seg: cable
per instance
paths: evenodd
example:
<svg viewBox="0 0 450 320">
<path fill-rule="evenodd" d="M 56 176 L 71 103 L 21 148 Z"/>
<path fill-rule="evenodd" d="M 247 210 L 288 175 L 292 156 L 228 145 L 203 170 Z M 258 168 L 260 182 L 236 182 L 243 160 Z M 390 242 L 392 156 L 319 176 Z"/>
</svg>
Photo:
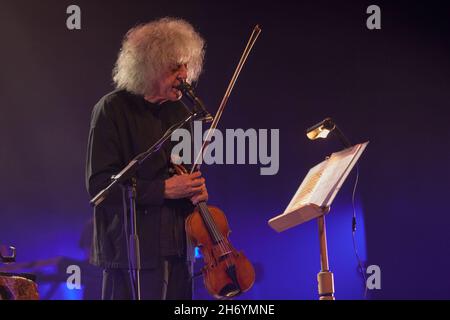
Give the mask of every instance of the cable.
<svg viewBox="0 0 450 320">
<path fill-rule="evenodd" d="M 356 258 L 358 263 L 359 269 L 361 273 L 364 280 L 364 297 L 366 300 L 367 296 L 367 283 L 365 271 L 362 265 L 358 252 L 357 248 L 355 235 L 356 231 L 356 212 L 355 199 L 356 191 L 359 179 L 359 166 L 357 163 L 356 168 L 356 175 L 352 196 L 352 205 L 353 209 L 352 224 L 352 237 L 354 250 Z"/>
</svg>

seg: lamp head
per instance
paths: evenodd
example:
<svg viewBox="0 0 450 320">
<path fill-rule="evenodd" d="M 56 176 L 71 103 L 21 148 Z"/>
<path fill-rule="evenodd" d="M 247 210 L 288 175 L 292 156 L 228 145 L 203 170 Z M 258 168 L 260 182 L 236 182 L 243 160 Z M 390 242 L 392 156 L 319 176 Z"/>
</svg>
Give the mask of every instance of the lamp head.
<svg viewBox="0 0 450 320">
<path fill-rule="evenodd" d="M 328 117 L 319 123 L 307 129 L 306 133 L 308 138 L 311 140 L 314 140 L 318 138 L 326 138 L 330 132 L 334 130 L 336 127 L 336 125 L 332 119 Z"/>
</svg>

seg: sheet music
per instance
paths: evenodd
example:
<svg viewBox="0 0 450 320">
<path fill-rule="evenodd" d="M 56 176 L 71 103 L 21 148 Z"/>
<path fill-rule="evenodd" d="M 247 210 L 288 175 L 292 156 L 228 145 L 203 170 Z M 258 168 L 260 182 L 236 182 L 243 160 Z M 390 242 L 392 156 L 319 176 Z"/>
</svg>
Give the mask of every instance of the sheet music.
<svg viewBox="0 0 450 320">
<path fill-rule="evenodd" d="M 325 160 L 317 165 L 310 169 L 307 175 L 301 184 L 293 198 L 291 200 L 284 212 L 287 213 L 295 210 L 311 202 L 311 197 L 314 193 L 317 187 L 328 161 Z"/>
<path fill-rule="evenodd" d="M 356 162 L 355 157 L 358 153 L 359 155 L 367 144 L 367 142 L 363 144 L 359 144 L 336 153 L 333 153 L 327 161 L 327 164 L 315 191 L 311 197 L 310 202 L 318 205 L 319 206 L 327 206 L 331 204 L 332 199 L 339 189 L 353 166 L 351 164 Z"/>
<path fill-rule="evenodd" d="M 365 142 L 332 154 L 329 158 L 310 169 L 294 196 L 283 213 L 269 220 L 269 225 L 277 231 L 280 232 L 292 227 L 323 215 L 323 208 L 330 206 L 351 170 L 358 160 L 360 156 L 369 142 Z"/>
</svg>

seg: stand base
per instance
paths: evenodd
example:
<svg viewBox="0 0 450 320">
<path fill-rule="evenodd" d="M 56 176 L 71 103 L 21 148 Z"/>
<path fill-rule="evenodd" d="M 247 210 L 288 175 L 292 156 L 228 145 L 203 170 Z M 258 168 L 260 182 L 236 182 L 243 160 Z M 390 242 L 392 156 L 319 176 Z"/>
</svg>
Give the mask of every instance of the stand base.
<svg viewBox="0 0 450 320">
<path fill-rule="evenodd" d="M 318 284 L 319 300 L 335 300 L 334 293 L 334 282 L 333 273 L 329 271 L 322 271 L 317 274 Z"/>
</svg>

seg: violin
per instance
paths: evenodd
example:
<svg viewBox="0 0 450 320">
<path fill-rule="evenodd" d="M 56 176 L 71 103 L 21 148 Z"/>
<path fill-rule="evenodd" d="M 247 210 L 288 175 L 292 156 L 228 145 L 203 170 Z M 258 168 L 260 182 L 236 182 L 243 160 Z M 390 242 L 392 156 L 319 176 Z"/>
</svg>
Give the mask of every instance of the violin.
<svg viewBox="0 0 450 320">
<path fill-rule="evenodd" d="M 220 209 L 216 207 L 207 205 L 206 202 L 200 202 L 192 213 L 185 219 L 185 228 L 188 236 L 195 246 L 199 247 L 202 253 L 205 265 L 202 270 L 205 287 L 211 295 L 218 299 L 229 299 L 249 290 L 253 286 L 255 279 L 255 272 L 252 264 L 246 257 L 243 252 L 235 249 L 229 240 L 230 228 L 225 213 Z M 231 91 L 244 64 L 261 30 L 257 24 L 253 31 L 225 94 L 220 105 L 217 113 L 214 117 L 206 138 L 190 172 L 191 173 L 199 169 L 201 157 L 208 144 L 222 114 Z M 176 174 L 188 174 L 186 168 L 178 164 L 173 164 Z M 193 97 L 193 92 L 190 92 L 190 96 Z M 204 110 L 203 105 L 199 107 Z M 200 102 L 195 97 L 195 101 Z"/>
<path fill-rule="evenodd" d="M 243 252 L 238 252 L 232 245 L 228 238 L 231 231 L 225 214 L 222 210 L 214 206 L 207 205 L 206 202 L 200 202 L 194 211 L 185 219 L 185 227 L 187 235 L 195 246 L 199 247 L 202 253 L 205 265 L 202 269 L 205 287 L 211 295 L 218 299 L 222 299 L 231 298 L 249 290 L 253 285 L 255 278 L 254 268 Z M 187 170 L 181 165 L 172 164 L 177 174 L 188 174 Z"/>
</svg>

